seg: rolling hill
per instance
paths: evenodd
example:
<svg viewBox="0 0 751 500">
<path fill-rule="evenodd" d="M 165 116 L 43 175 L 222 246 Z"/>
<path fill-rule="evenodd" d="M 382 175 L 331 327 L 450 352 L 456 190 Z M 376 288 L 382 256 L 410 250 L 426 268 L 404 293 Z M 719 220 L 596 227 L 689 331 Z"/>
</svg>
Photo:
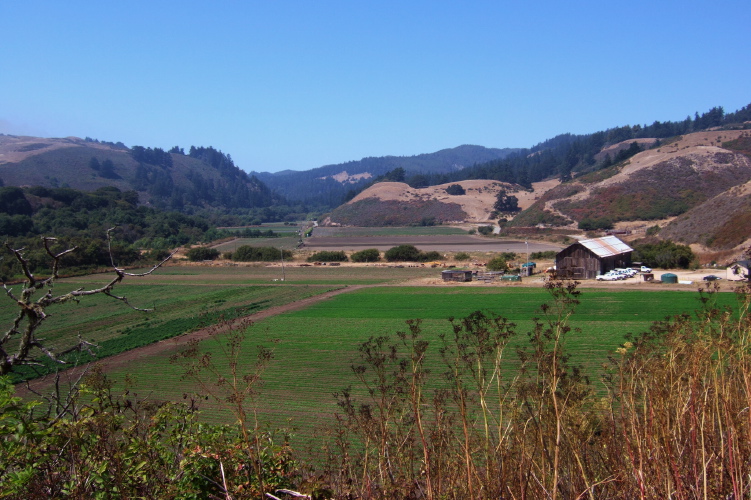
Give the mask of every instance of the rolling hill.
<svg viewBox="0 0 751 500">
<path fill-rule="evenodd" d="M 747 149 L 751 133 L 743 130 L 715 130 L 688 134 L 642 152 L 623 162 L 601 170 L 584 174 L 549 191 L 511 223 L 517 226 L 548 224 L 575 228 L 587 220 L 609 222 L 622 229 L 657 225 L 661 237 L 688 244 L 697 244 L 716 249 L 729 249 L 751 244 L 751 186 L 751 158 Z"/>
<path fill-rule="evenodd" d="M 491 217 L 498 192 L 502 189 L 519 199 L 518 205 L 523 210 L 533 204 L 534 198 L 559 183 L 555 181 L 536 183 L 530 191 L 516 185 L 489 180 L 466 180 L 422 188 L 413 188 L 406 183 L 396 182 L 380 182 L 368 188 L 347 203 L 337 208 L 323 221 L 321 225 L 382 226 L 463 223 L 492 223 Z M 466 194 L 452 195 L 446 191 L 451 184 L 459 184 L 464 190 Z"/>
<path fill-rule="evenodd" d="M 5 186 L 69 187 L 85 191 L 92 191 L 107 186 L 113 186 L 123 191 L 135 190 L 139 195 L 140 202 L 158 207 L 181 210 L 189 206 L 198 207 L 239 208 L 266 207 L 282 201 L 260 181 L 234 166 L 229 157 L 212 148 L 192 148 L 189 154 L 139 147 L 128 148 L 123 145 L 76 138 L 46 138 L 0 135 L 0 178 Z"/>
<path fill-rule="evenodd" d="M 649 138 L 638 141 L 642 146 L 653 146 L 613 166 L 576 175 L 571 180 L 561 183 L 554 179 L 533 184 L 530 191 L 516 185 L 490 180 L 457 181 L 467 190 L 465 195 L 453 196 L 446 193 L 447 184 L 417 189 L 403 183 L 384 182 L 374 185 L 331 213 L 324 224 L 364 226 L 461 222 L 490 223 L 496 194 L 502 188 L 519 198 L 522 211 L 509 224 L 513 227 L 548 226 L 568 228 L 577 233 L 584 221 L 600 221 L 624 230 L 638 228 L 637 234 L 643 234 L 647 227 L 657 226 L 661 237 L 718 250 L 741 248 L 751 243 L 751 132 L 744 130 L 717 130 L 687 134 L 662 143 Z M 624 141 L 603 149 L 602 157 L 628 149 L 633 141 Z"/>
<path fill-rule="evenodd" d="M 275 191 L 292 201 L 320 203 L 330 203 L 332 208 L 342 203 L 349 192 L 361 189 L 374 179 L 398 168 L 404 169 L 406 178 L 421 176 L 450 174 L 475 165 L 505 158 L 520 150 L 508 148 L 501 149 L 470 145 L 464 145 L 453 148 L 441 150 L 437 152 L 410 156 L 396 156 L 370 157 L 335 165 L 328 165 L 305 171 L 284 171 L 275 173 L 261 172 L 252 173 Z"/>
</svg>

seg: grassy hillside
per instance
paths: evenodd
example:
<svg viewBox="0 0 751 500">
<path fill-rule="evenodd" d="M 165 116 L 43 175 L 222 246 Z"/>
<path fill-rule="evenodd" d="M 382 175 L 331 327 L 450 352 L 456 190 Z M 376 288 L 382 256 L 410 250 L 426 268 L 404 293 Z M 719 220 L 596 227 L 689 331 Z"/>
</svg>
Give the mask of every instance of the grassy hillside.
<svg viewBox="0 0 751 500">
<path fill-rule="evenodd" d="M 751 161 L 747 152 L 751 143 L 751 135 L 743 131 L 716 130 L 678 137 L 609 167 L 578 176 L 545 193 L 529 208 L 511 222 L 512 226 L 532 226 L 537 224 L 562 225 L 575 225 L 583 221 L 596 219 L 616 223 L 623 221 L 660 221 L 679 216 L 666 227 L 660 236 L 687 243 L 700 243 L 718 249 L 732 248 L 743 243 L 748 238 L 749 190 L 743 185 L 751 180 Z"/>
<path fill-rule="evenodd" d="M 441 224 L 445 223 L 465 220 L 468 216 L 457 203 L 447 203 L 436 200 L 418 200 L 406 202 L 391 200 L 382 200 L 375 198 L 367 198 L 350 204 L 345 204 L 333 211 L 329 216 L 331 220 L 343 225 L 363 227 L 425 225 Z"/>
</svg>

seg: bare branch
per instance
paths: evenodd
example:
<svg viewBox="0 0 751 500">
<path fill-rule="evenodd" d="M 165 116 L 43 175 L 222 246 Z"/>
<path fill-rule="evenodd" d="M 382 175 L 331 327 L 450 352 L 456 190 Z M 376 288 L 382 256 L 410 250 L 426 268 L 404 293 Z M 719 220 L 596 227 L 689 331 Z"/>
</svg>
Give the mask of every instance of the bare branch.
<svg viewBox="0 0 751 500">
<path fill-rule="evenodd" d="M 173 257 L 177 251 L 176 250 L 171 253 L 163 260 L 157 264 L 152 267 L 151 269 L 146 272 L 142 273 L 128 273 L 116 268 L 117 272 L 122 272 L 123 276 L 138 277 L 142 277 L 150 275 Z"/>
<path fill-rule="evenodd" d="M 274 493 L 281 493 L 292 496 L 296 498 L 301 498 L 310 500 L 311 496 L 306 494 L 300 493 L 292 490 L 284 489 L 278 489 L 274 491 L 276 492 Z"/>
<path fill-rule="evenodd" d="M 137 311 L 144 312 L 151 312 L 155 309 L 152 308 L 148 309 L 143 308 L 139 308 L 130 304 L 130 303 L 125 296 L 118 296 L 113 294 L 108 291 L 105 291 L 104 294 L 114 299 L 122 302 L 132 309 Z"/>
<path fill-rule="evenodd" d="M 26 248 L 15 249 L 11 247 L 7 242 L 6 246 L 10 252 L 12 252 L 15 257 L 21 265 L 23 272 L 27 279 L 30 287 L 33 287 L 36 282 L 34 275 L 31 272 L 28 265 L 28 261 L 23 257 L 23 252 Z"/>
<path fill-rule="evenodd" d="M 32 349 L 36 348 L 57 364 L 68 364 L 59 357 L 75 351 L 86 350 L 91 353 L 91 348 L 97 346 L 80 338 L 77 343 L 57 354 L 47 347 L 42 340 L 36 338 L 35 333 L 47 317 L 45 310 L 48 306 L 73 301 L 78 302 L 81 297 L 102 294 L 124 303 L 133 310 L 149 313 L 150 309 L 144 309 L 133 306 L 126 297 L 114 294 L 113 290 L 126 276 L 139 277 L 147 276 L 163 265 L 173 256 L 175 252 L 143 273 L 128 273 L 115 266 L 112 245 L 111 233 L 116 228 L 110 228 L 107 232 L 108 247 L 115 276 L 108 282 L 100 287 L 89 289 L 80 288 L 60 295 L 54 295 L 52 287 L 59 276 L 60 261 L 66 255 L 76 250 L 77 246 L 58 252 L 53 251 L 52 246 L 58 239 L 51 237 L 43 237 L 42 241 L 46 252 L 52 263 L 52 273 L 44 279 L 38 279 L 33 275 L 29 261 L 23 255 L 24 248 L 15 249 L 6 242 L 6 246 L 19 263 L 26 279 L 19 297 L 3 282 L 5 294 L 19 306 L 19 312 L 12 325 L 0 338 L 0 374 L 5 374 L 13 370 L 13 366 L 26 365 L 40 365 L 33 357 Z M 13 355 L 7 352 L 5 348 L 15 338 L 19 339 Z M 37 299 L 33 298 L 35 292 L 46 286 L 50 287 L 46 293 Z"/>
</svg>

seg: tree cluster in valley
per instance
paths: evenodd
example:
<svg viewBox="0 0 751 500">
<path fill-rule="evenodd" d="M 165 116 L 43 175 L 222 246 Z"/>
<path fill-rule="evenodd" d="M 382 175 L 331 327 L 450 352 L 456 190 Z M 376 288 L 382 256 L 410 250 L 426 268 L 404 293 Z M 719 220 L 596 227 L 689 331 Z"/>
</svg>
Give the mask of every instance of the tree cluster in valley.
<svg viewBox="0 0 751 500">
<path fill-rule="evenodd" d="M 215 229 L 217 223 L 231 221 L 210 213 L 199 215 L 188 215 L 174 211 L 168 212 L 138 204 L 138 194 L 133 191 L 122 192 L 115 187 L 106 187 L 90 193 L 67 188 L 35 188 L 1 187 L 0 192 L 0 233 L 17 248 L 25 247 L 29 249 L 26 255 L 32 270 L 46 269 L 47 255 L 38 246 L 40 236 L 54 235 L 59 238 L 61 245 L 78 246 L 78 251 L 65 256 L 62 262 L 67 268 L 109 266 L 111 262 L 110 251 L 119 265 L 129 265 L 141 258 L 140 249 L 152 250 L 152 257 L 158 257 L 166 251 L 185 244 L 211 240 L 228 235 Z M 4 259 L 0 264 L 0 276 L 6 280 L 20 274 L 18 263 L 11 259 Z M 115 237 L 109 250 L 105 237 L 107 230 L 116 226 Z"/>
</svg>

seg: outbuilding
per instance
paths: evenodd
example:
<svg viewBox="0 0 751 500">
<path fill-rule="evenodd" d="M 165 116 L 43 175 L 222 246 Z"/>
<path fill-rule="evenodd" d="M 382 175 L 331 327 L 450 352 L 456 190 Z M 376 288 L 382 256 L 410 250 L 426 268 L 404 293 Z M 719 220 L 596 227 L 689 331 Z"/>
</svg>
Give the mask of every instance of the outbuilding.
<svg viewBox="0 0 751 500">
<path fill-rule="evenodd" d="M 734 263 L 727 267 L 726 274 L 726 279 L 730 281 L 748 281 L 751 274 L 751 260 L 741 260 Z"/>
<path fill-rule="evenodd" d="M 556 255 L 556 275 L 561 278 L 570 279 L 595 279 L 597 275 L 604 274 L 612 269 L 629 267 L 631 263 L 631 256 L 633 249 L 615 236 L 606 236 L 606 237 L 583 240 L 577 242 L 564 249 Z"/>
<path fill-rule="evenodd" d="M 441 274 L 443 281 L 447 281 L 466 282 L 472 281 L 472 270 L 444 270 Z"/>
</svg>

